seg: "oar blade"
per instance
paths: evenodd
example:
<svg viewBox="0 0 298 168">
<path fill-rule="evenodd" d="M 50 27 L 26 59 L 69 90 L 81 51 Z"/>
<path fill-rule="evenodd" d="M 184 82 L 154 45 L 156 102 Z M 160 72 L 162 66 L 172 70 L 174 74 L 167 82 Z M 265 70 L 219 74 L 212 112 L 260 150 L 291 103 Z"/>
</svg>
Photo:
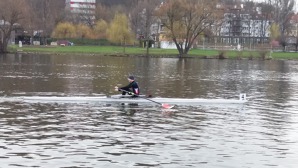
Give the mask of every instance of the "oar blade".
<svg viewBox="0 0 298 168">
<path fill-rule="evenodd" d="M 162 107 L 166 109 L 170 109 L 174 107 L 174 105 L 164 104 L 162 104 Z"/>
</svg>

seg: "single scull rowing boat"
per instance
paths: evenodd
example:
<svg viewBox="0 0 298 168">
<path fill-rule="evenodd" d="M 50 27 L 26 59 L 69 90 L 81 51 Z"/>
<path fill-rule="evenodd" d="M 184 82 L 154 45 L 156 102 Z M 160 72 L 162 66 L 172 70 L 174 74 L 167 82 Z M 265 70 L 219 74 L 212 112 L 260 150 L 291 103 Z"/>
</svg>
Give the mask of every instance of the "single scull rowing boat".
<svg viewBox="0 0 298 168">
<path fill-rule="evenodd" d="M 73 97 L 53 96 L 26 96 L 14 98 L 14 100 L 19 101 L 24 101 L 29 102 L 27 101 L 40 102 L 93 102 L 114 103 L 151 103 L 155 102 L 162 103 L 166 103 L 176 105 L 184 105 L 217 104 L 242 104 L 246 102 L 247 102 L 245 94 L 240 94 L 240 95 L 239 99 L 213 99 L 191 98 L 147 98 L 145 99 L 141 97 L 135 97 L 133 98 L 130 96 L 115 95 L 110 97 L 104 96 L 97 97 L 95 96 L 77 96 Z M 153 101 L 147 101 L 149 100 L 147 99 L 151 100 Z"/>
</svg>

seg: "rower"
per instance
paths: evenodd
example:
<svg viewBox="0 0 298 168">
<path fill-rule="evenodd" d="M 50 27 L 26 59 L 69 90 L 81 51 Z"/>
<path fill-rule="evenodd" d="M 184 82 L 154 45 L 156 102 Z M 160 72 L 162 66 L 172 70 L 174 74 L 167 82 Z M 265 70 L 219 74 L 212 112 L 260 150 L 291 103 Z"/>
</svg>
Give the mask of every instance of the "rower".
<svg viewBox="0 0 298 168">
<path fill-rule="evenodd" d="M 127 93 L 130 95 L 134 96 L 132 97 L 136 97 L 138 96 L 140 92 L 139 87 L 136 81 L 135 80 L 134 76 L 128 76 L 128 78 L 127 78 L 129 82 L 130 83 L 126 86 L 119 88 L 117 87 L 119 86 L 115 86 L 115 90 L 118 91 L 122 91 L 122 95 L 125 95 Z"/>
</svg>

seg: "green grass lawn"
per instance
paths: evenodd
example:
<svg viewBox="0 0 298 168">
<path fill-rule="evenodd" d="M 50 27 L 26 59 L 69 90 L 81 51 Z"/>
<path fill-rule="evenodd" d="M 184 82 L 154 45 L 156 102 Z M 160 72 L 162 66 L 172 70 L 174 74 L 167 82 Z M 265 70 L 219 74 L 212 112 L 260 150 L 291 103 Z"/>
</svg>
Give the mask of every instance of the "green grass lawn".
<svg viewBox="0 0 298 168">
<path fill-rule="evenodd" d="M 14 52 L 18 50 L 22 50 L 24 52 L 50 53 L 63 54 L 88 54 L 109 55 L 120 55 L 124 54 L 124 48 L 119 46 L 65 46 L 67 47 L 59 46 L 24 46 L 20 48 L 16 45 L 12 45 L 14 46 L 9 46 L 9 51 Z M 228 58 L 260 58 L 260 51 L 223 51 L 225 56 Z M 214 57 L 218 56 L 221 51 L 213 50 L 192 49 L 188 52 L 189 56 L 208 57 Z M 149 55 L 165 56 L 170 55 L 178 55 L 178 51 L 175 49 L 169 49 L 149 48 Z M 285 52 L 273 52 L 271 55 L 273 59 L 298 59 L 298 53 L 292 52 L 293 53 Z M 138 47 L 125 47 L 125 54 L 132 55 L 146 55 L 146 49 Z M 269 56 L 271 52 L 267 51 L 267 56 Z"/>
</svg>

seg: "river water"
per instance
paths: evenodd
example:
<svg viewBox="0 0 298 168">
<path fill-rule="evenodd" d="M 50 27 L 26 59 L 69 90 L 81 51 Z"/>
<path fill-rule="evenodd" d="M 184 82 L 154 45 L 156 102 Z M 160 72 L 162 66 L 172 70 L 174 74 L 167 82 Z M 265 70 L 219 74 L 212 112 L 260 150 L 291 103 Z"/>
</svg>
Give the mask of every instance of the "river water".
<svg viewBox="0 0 298 168">
<path fill-rule="evenodd" d="M 197 167 L 214 168 L 297 168 L 298 161 L 298 62 L 286 60 L 275 61 L 245 60 L 224 60 L 160 58 L 125 57 L 71 56 L 53 55 L 21 55 L 0 55 L 0 167 L 6 168 L 19 167 L 99 167 L 119 168 L 146 167 L 171 168 Z M 174 109 L 163 109 L 157 105 L 151 104 L 128 105 L 124 104 L 106 104 L 98 102 L 26 102 L 17 100 L 22 96 L 79 96 L 110 95 L 117 94 L 114 90 L 114 85 L 127 85 L 127 75 L 134 75 L 141 87 L 141 93 L 160 97 L 205 98 L 214 98 L 237 99 L 240 93 L 246 93 L 249 101 L 243 105 L 216 105 L 178 106 Z"/>
</svg>

